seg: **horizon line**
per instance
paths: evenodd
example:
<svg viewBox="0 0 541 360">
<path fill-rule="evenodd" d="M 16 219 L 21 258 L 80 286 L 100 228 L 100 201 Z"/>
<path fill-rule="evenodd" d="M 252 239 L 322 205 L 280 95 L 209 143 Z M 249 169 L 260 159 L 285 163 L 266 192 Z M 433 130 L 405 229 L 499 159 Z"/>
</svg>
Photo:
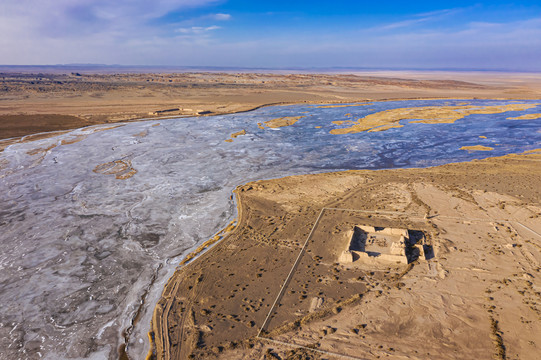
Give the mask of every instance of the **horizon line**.
<svg viewBox="0 0 541 360">
<path fill-rule="evenodd" d="M 161 69 L 176 70 L 191 70 L 196 69 L 210 71 L 230 70 L 247 71 L 320 71 L 324 72 L 339 71 L 401 71 L 454 72 L 487 72 L 510 73 L 541 73 L 541 70 L 521 70 L 501 68 L 464 68 L 456 67 L 446 68 L 392 67 L 347 66 L 331 66 L 319 67 L 315 66 L 305 67 L 298 66 L 276 67 L 240 66 L 199 65 L 133 65 L 113 64 L 73 63 L 71 64 L 41 64 L 37 65 L 25 64 L 0 64 L 0 71 L 7 69 L 35 69 L 44 68 L 63 69 L 67 70 L 72 69 L 90 69 L 88 70 L 97 69 L 122 69 L 126 70 L 133 69 L 153 69 L 157 70 Z"/>
</svg>

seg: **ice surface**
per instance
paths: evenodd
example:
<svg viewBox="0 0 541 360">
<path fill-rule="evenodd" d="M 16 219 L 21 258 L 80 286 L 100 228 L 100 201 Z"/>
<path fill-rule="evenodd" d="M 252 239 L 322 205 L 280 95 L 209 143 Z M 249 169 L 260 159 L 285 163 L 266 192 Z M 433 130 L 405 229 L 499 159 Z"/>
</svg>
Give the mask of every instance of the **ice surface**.
<svg viewBox="0 0 541 360">
<path fill-rule="evenodd" d="M 539 111 L 539 107 L 532 110 L 490 115 L 471 115 L 453 124 L 412 124 L 382 132 L 330 135 L 334 120 L 347 120 L 346 113 L 359 117 L 378 111 L 400 107 L 454 104 L 460 101 L 398 101 L 346 108 L 318 108 L 314 106 L 280 106 L 234 115 L 129 123 L 112 129 L 102 126 L 81 129 L 56 137 L 8 147 L 0 156 L 0 305 L 0 359 L 77 358 L 118 358 L 118 347 L 128 338 L 128 354 L 135 359 L 143 359 L 147 350 L 147 333 L 153 308 L 166 282 L 185 252 L 210 237 L 233 219 L 236 210 L 230 196 L 235 186 L 252 180 L 343 169 L 373 169 L 417 166 L 422 167 L 476 158 L 522 152 L 539 146 L 541 134 L 537 120 L 509 120 L 505 118 Z M 293 126 L 276 129 L 259 129 L 257 124 L 277 117 L 306 115 Z M 459 150 L 460 146 L 478 144 L 495 147 L 492 152 L 471 152 Z M 246 129 L 247 134 L 225 143 L 230 134 Z M 486 105 L 506 104 L 510 101 L 476 101 L 470 103 Z M 131 329 L 132 319 L 140 309 L 140 321 Z"/>
</svg>

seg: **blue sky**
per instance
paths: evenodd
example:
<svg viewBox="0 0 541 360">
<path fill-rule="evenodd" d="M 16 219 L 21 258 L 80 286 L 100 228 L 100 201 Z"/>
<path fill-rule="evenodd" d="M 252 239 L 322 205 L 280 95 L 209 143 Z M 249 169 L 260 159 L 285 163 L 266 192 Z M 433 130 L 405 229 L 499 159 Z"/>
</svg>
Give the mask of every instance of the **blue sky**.
<svg viewBox="0 0 541 360">
<path fill-rule="evenodd" d="M 92 63 L 134 65 L 220 66 L 280 68 L 297 67 L 353 67 L 415 69 L 498 69 L 520 71 L 541 71 L 541 4 L 537 1 L 505 2 L 501 1 L 481 2 L 460 1 L 448 2 L 420 1 L 312 1 L 183 0 L 1 0 L 0 5 L 0 64 L 47 64 Z"/>
</svg>

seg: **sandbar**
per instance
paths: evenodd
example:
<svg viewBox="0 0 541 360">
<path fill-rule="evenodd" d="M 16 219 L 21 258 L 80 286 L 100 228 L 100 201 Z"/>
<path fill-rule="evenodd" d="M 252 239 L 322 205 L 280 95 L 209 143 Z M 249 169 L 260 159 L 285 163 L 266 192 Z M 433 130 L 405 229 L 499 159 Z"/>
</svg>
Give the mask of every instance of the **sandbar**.
<svg viewBox="0 0 541 360">
<path fill-rule="evenodd" d="M 270 120 L 263 123 L 264 124 L 269 128 L 276 128 L 285 127 L 293 125 L 301 119 L 305 117 L 306 116 L 298 116 L 294 117 L 283 117 Z"/>
<path fill-rule="evenodd" d="M 473 146 L 463 146 L 459 149 L 461 150 L 476 151 L 489 151 L 494 150 L 494 148 L 486 146 L 480 145 L 475 145 Z"/>
<path fill-rule="evenodd" d="M 534 114 L 526 114 L 521 116 L 515 117 L 511 117 L 507 119 L 514 120 L 533 120 L 541 118 L 541 113 L 536 113 Z"/>
</svg>

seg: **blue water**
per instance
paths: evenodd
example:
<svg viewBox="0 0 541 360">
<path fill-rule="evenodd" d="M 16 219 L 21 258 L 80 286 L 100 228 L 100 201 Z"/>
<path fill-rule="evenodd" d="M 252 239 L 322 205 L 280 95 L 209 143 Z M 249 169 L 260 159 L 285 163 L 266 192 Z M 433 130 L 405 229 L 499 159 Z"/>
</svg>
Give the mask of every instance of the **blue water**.
<svg viewBox="0 0 541 360">
<path fill-rule="evenodd" d="M 371 105 L 342 108 L 319 108 L 314 105 L 267 108 L 239 117 L 233 116 L 248 132 L 253 134 L 254 141 L 279 144 L 284 143 L 294 144 L 295 152 L 299 154 L 304 165 L 308 160 L 301 154 L 307 154 L 315 151 L 323 153 L 307 165 L 316 169 L 332 170 L 351 169 L 374 169 L 408 167 L 422 167 L 516 153 L 539 147 L 541 143 L 540 120 L 507 120 L 507 118 L 541 111 L 541 107 L 519 112 L 510 112 L 486 115 L 471 115 L 457 121 L 453 124 L 434 124 L 410 123 L 411 120 L 404 120 L 399 123 L 405 127 L 378 132 L 368 132 L 340 135 L 331 135 L 329 131 L 346 125 L 338 126 L 331 122 L 338 120 L 354 120 L 376 112 L 397 108 L 443 105 L 456 105 L 466 102 L 462 100 L 448 101 L 427 101 L 406 101 L 376 102 Z M 255 127 L 255 121 L 265 121 L 277 117 L 307 115 L 291 127 L 282 128 L 274 133 L 265 132 L 264 139 L 260 136 L 261 131 Z M 508 101 L 496 101 L 478 100 L 467 101 L 468 105 L 483 106 L 502 105 L 512 103 Z M 493 147 L 493 151 L 485 152 L 460 150 L 460 146 L 481 145 Z M 539 101 L 517 101 L 517 103 L 539 103 Z M 353 116 L 346 117 L 347 112 Z M 478 136 L 488 137 L 483 139 Z M 314 127 L 323 126 L 319 129 Z"/>
</svg>

